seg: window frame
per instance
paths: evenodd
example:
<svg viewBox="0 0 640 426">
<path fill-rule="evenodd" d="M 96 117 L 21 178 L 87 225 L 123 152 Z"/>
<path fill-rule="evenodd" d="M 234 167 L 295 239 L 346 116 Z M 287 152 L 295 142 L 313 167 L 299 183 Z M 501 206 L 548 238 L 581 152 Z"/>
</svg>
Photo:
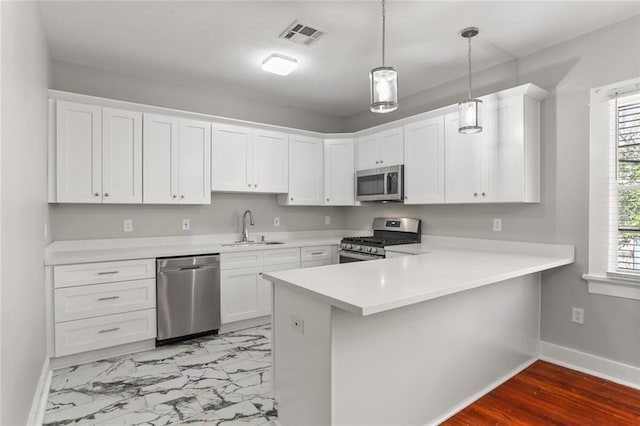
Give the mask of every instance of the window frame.
<svg viewBox="0 0 640 426">
<path fill-rule="evenodd" d="M 617 195 L 618 191 L 617 172 L 617 157 L 618 143 L 615 132 L 611 133 L 611 103 L 617 93 L 624 94 L 640 90 L 640 77 L 591 90 L 590 108 L 589 177 L 589 257 L 588 272 L 581 277 L 588 282 L 589 293 L 640 300 L 640 274 L 630 271 L 617 271 L 618 241 Z M 603 139 L 609 143 L 603 144 Z M 614 215 L 616 220 L 610 220 Z M 617 121 L 617 109 L 615 115 Z"/>
</svg>

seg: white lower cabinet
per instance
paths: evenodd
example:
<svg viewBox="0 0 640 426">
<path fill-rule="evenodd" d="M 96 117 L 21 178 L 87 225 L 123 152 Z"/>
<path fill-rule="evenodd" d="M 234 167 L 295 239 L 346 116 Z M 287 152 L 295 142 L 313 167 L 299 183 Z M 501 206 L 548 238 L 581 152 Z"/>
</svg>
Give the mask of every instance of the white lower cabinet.
<svg viewBox="0 0 640 426">
<path fill-rule="evenodd" d="M 156 337 L 156 312 L 153 308 L 144 310 L 79 320 L 56 323 L 55 328 L 55 353 L 57 357 L 129 343 Z"/>
<path fill-rule="evenodd" d="M 262 273 L 300 268 L 300 248 L 288 248 L 248 252 L 226 253 L 221 254 L 221 323 L 226 324 L 265 316 L 271 314 L 271 283 L 262 278 Z"/>
<path fill-rule="evenodd" d="M 58 357 L 156 338 L 156 289 L 154 259 L 133 260 L 54 266 L 53 282 L 54 356 Z"/>
</svg>

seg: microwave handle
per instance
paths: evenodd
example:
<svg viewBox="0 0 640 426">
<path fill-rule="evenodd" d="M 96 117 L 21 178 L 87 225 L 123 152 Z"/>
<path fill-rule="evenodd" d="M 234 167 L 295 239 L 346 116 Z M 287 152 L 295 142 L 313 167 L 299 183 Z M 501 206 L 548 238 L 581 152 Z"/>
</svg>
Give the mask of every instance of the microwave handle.
<svg viewBox="0 0 640 426">
<path fill-rule="evenodd" d="M 384 185 L 384 194 L 387 195 L 389 194 L 389 188 L 391 181 L 391 173 L 389 172 L 387 172 L 383 175 L 385 176 L 384 179 L 385 184 Z"/>
</svg>

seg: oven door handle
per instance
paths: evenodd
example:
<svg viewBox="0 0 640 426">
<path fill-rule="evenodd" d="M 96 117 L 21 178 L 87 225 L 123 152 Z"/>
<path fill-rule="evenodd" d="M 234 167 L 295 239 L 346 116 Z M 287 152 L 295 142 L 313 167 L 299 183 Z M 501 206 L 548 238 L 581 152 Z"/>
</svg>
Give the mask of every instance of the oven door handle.
<svg viewBox="0 0 640 426">
<path fill-rule="evenodd" d="M 373 255 L 361 253 L 356 253 L 348 251 L 340 250 L 339 252 L 339 256 L 342 256 L 355 259 L 362 260 L 373 260 L 385 258 L 383 256 Z"/>
</svg>

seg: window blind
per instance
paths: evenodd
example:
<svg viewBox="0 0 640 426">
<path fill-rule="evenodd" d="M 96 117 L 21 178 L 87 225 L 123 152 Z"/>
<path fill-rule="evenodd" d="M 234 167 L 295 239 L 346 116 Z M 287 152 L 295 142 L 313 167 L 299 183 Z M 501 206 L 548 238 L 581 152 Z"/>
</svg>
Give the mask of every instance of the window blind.
<svg viewBox="0 0 640 426">
<path fill-rule="evenodd" d="M 611 103 L 610 114 L 610 163 L 609 232 L 610 238 L 609 255 L 609 268 L 611 272 L 640 274 L 640 93 L 628 94 L 622 95 L 615 95 Z"/>
</svg>

